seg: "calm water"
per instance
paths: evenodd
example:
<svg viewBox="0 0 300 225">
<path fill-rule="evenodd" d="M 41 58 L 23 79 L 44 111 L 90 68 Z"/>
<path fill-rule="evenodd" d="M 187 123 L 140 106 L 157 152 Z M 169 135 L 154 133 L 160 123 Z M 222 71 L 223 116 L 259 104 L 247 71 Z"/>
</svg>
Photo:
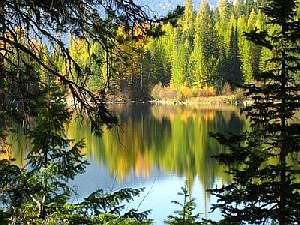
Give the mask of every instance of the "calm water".
<svg viewBox="0 0 300 225">
<path fill-rule="evenodd" d="M 70 138 L 79 140 L 84 138 L 86 146 L 83 150 L 90 164 L 85 174 L 78 176 L 72 184 L 78 192 L 77 198 L 81 199 L 100 188 L 111 191 L 124 187 L 131 187 L 135 188 L 144 187 L 145 191 L 129 207 L 138 207 L 140 211 L 151 209 L 152 211 L 149 217 L 154 220 L 154 224 L 161 224 L 178 207 L 171 203 L 172 199 L 182 201 L 182 196 L 176 195 L 186 183 L 192 197 L 196 199 L 197 211 L 201 213 L 203 217 L 216 219 L 220 217 L 219 212 L 209 213 L 210 205 L 217 200 L 204 191 L 214 186 L 226 183 L 231 179 L 211 156 L 217 154 L 226 149 L 209 136 L 209 132 L 232 132 L 239 133 L 243 128 L 245 121 L 239 115 L 238 109 L 231 107 L 166 106 L 145 104 L 135 104 L 133 105 L 112 105 L 111 109 L 119 118 L 120 126 L 111 130 L 105 130 L 102 138 L 92 135 L 87 124 L 80 120 L 74 119 L 68 126 L 68 134 Z M 21 165 L 22 149 L 19 147 L 18 158 Z"/>
</svg>

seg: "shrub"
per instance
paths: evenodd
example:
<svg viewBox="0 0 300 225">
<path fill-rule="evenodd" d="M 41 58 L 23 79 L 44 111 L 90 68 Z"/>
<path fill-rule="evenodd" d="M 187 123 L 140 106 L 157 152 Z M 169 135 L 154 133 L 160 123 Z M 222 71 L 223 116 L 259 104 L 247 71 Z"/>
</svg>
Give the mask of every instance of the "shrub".
<svg viewBox="0 0 300 225">
<path fill-rule="evenodd" d="M 246 95 L 245 97 L 244 92 L 241 88 L 237 88 L 234 92 L 235 100 L 237 103 L 238 104 L 242 104 L 246 99 Z"/>
<path fill-rule="evenodd" d="M 186 86 L 181 86 L 183 87 L 180 87 L 177 93 L 177 100 L 180 101 L 185 101 L 192 97 L 192 92 L 191 88 L 190 88 Z"/>
<path fill-rule="evenodd" d="M 221 91 L 221 95 L 231 95 L 232 94 L 232 90 L 230 84 L 227 82 L 226 82 L 223 87 Z"/>
<path fill-rule="evenodd" d="M 151 92 L 151 97 L 156 100 L 161 100 L 162 98 L 162 94 L 163 96 L 164 89 L 160 81 L 159 83 L 154 86 Z"/>
<path fill-rule="evenodd" d="M 205 86 L 202 88 L 195 86 L 191 88 L 186 86 L 176 87 L 175 86 L 171 84 L 171 85 L 167 87 L 163 87 L 161 83 L 157 83 L 153 88 L 151 92 L 151 97 L 156 100 L 186 101 L 194 97 L 216 96 L 216 89 L 213 87 L 209 86 Z"/>
<path fill-rule="evenodd" d="M 212 96 L 215 96 L 216 95 L 216 91 L 214 87 L 208 86 L 204 86 L 203 88 L 197 87 L 193 87 L 192 90 L 192 95 L 195 97 Z"/>
<path fill-rule="evenodd" d="M 160 82 L 154 86 L 151 92 L 151 97 L 155 100 L 176 100 L 177 98 L 177 89 L 173 86 L 172 85 L 168 87 L 163 87 L 161 83 Z"/>
<path fill-rule="evenodd" d="M 163 99 L 168 100 L 176 100 L 177 98 L 177 92 L 178 92 L 177 88 L 171 85 L 172 86 L 166 87 L 164 89 L 165 92 L 164 93 Z"/>
</svg>

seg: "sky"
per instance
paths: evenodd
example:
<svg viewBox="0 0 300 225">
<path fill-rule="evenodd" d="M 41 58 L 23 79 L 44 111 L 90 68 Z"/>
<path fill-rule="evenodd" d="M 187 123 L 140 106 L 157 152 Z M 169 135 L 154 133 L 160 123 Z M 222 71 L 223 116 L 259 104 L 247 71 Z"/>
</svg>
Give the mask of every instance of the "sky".
<svg viewBox="0 0 300 225">
<path fill-rule="evenodd" d="M 162 16 L 168 14 L 166 13 L 176 8 L 177 5 L 184 5 L 185 0 L 135 0 L 136 3 L 142 6 L 146 6 L 146 11 L 150 10 L 149 11 L 151 15 Z M 198 9 L 201 0 L 193 0 L 193 4 L 196 10 L 197 9 Z M 207 0 L 207 1 L 211 6 L 215 6 L 217 0 Z"/>
</svg>

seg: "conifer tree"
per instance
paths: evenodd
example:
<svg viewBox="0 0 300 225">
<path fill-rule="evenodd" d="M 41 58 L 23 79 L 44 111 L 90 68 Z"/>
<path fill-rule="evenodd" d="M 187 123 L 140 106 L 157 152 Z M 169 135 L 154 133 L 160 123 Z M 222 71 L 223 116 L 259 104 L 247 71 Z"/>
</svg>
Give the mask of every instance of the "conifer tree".
<svg viewBox="0 0 300 225">
<path fill-rule="evenodd" d="M 193 9 L 192 0 L 185 0 L 185 8 L 183 20 L 183 31 L 185 32 L 192 28 L 193 24 Z"/>
<path fill-rule="evenodd" d="M 235 3 L 234 7 L 235 13 L 235 15 L 237 18 L 241 16 L 245 15 L 245 8 L 244 1 L 242 0 L 236 0 Z"/>
<path fill-rule="evenodd" d="M 184 45 L 180 40 L 177 40 L 176 48 L 173 61 L 172 62 L 172 69 L 171 67 L 172 78 L 171 80 L 175 86 L 179 86 L 184 84 L 186 81 L 186 65 L 187 67 L 186 60 L 188 55 L 187 54 L 187 50 Z"/>
<path fill-rule="evenodd" d="M 220 72 L 225 81 L 229 82 L 234 88 L 242 82 L 241 63 L 239 54 L 240 52 L 238 42 L 239 41 L 238 37 L 238 33 L 237 22 L 235 18 L 234 14 L 231 14 L 230 20 L 227 22 L 227 26 L 225 30 L 224 28 L 223 35 L 223 39 L 224 47 L 222 46 L 223 49 L 219 52 L 224 53 L 220 55 L 221 64 L 220 65 Z"/>
<path fill-rule="evenodd" d="M 222 19 L 226 17 L 226 6 L 224 0 L 218 0 L 217 7 L 218 5 L 218 10 L 220 19 Z"/>
<path fill-rule="evenodd" d="M 176 29 L 175 34 L 176 39 L 175 44 L 176 45 L 175 50 L 174 58 L 172 62 L 172 67 L 171 71 L 172 73 L 172 77 L 171 81 L 177 86 L 182 85 L 186 85 L 190 86 L 193 81 L 192 66 L 190 58 L 190 55 L 192 51 L 193 43 L 194 28 L 193 19 L 193 9 L 191 0 L 185 0 L 185 9 L 183 18 L 180 24 L 182 27 Z"/>
<path fill-rule="evenodd" d="M 31 217 L 35 218 L 44 219 L 51 215 L 56 211 L 60 211 L 70 196 L 72 192 L 67 183 L 70 179 L 74 179 L 76 175 L 83 172 L 87 163 L 80 153 L 83 143 L 82 141 L 72 144 L 72 141 L 66 137 L 64 125 L 71 119 L 71 112 L 67 110 L 63 92 L 56 87 L 55 84 L 49 84 L 39 90 L 39 99 L 32 103 L 32 116 L 36 117 L 36 126 L 31 128 L 28 135 L 32 142 L 32 149 L 27 157 L 28 165 L 24 174 L 24 185 L 29 189 L 24 191 L 23 203 L 18 210 L 20 210 L 18 213 L 23 214 L 20 219 L 25 221 Z M 20 211 L 26 212 L 25 215 Z"/>
<path fill-rule="evenodd" d="M 247 24 L 246 19 L 243 15 L 242 17 L 238 18 L 237 24 L 238 30 L 238 44 L 240 53 L 241 63 L 242 61 L 241 69 L 243 73 L 243 81 L 246 83 L 248 83 L 252 81 L 252 74 L 251 55 L 251 46 L 250 44 L 243 35 L 243 33 L 247 31 Z"/>
<path fill-rule="evenodd" d="M 209 6 L 206 0 L 201 1 L 200 9 L 196 18 L 195 26 L 194 43 L 194 48 L 191 54 L 191 59 L 193 66 L 193 74 L 195 78 L 195 82 L 199 85 L 203 86 L 207 84 L 211 84 L 213 80 L 217 77 L 216 71 L 218 67 L 218 64 L 216 56 L 218 55 L 217 46 L 217 39 L 211 14 Z"/>
<path fill-rule="evenodd" d="M 213 207 L 220 209 L 224 217 L 224 222 L 231 223 L 270 223 L 274 222 L 280 225 L 297 224 L 300 220 L 300 186 L 299 179 L 300 125 L 295 119 L 295 113 L 300 107 L 299 85 L 295 83 L 295 75 L 299 69 L 299 49 L 297 45 L 300 30 L 299 21 L 295 16 L 296 10 L 296 0 L 270 0 L 263 8 L 263 12 L 267 17 L 267 21 L 272 27 L 272 32 L 254 30 L 247 34 L 247 38 L 254 43 L 268 49 L 272 52 L 272 58 L 267 61 L 268 67 L 263 71 L 255 75 L 256 85 L 245 85 L 246 94 L 252 98 L 253 104 L 244 109 L 250 120 L 252 126 L 251 130 L 240 135 L 214 135 L 218 140 L 230 148 L 230 152 L 217 155 L 219 161 L 229 166 L 229 173 L 233 175 L 232 183 L 219 188 L 212 189 L 211 192 L 219 198 L 219 203 Z"/>
<path fill-rule="evenodd" d="M 186 0 L 185 3 L 185 11 L 183 19 L 182 26 L 183 32 L 181 38 L 182 48 L 184 48 L 184 54 L 181 56 L 184 61 L 184 69 L 183 67 L 185 84 L 189 86 L 193 83 L 194 80 L 192 72 L 192 66 L 191 62 L 190 57 L 193 47 L 194 26 L 194 21 L 193 23 L 194 18 L 194 14 L 193 9 L 192 0 Z"/>
</svg>

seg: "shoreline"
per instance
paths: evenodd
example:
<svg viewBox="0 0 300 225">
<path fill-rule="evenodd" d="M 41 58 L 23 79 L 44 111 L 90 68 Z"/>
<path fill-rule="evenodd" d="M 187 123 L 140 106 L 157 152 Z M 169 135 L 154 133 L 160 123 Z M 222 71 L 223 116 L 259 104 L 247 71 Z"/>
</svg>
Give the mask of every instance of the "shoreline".
<svg viewBox="0 0 300 225">
<path fill-rule="evenodd" d="M 216 105 L 225 105 L 223 104 L 230 105 L 239 105 L 236 96 L 230 95 L 232 96 L 216 96 L 198 97 L 190 98 L 182 101 L 178 100 L 168 99 L 156 100 L 148 101 L 152 103 L 171 105 Z"/>
<path fill-rule="evenodd" d="M 118 100 L 110 99 L 104 102 L 107 104 L 119 104 L 140 103 L 148 103 L 152 104 L 169 105 L 224 105 L 243 106 L 248 105 L 250 102 L 246 100 L 242 100 L 237 98 L 237 96 L 233 95 L 230 95 L 226 96 L 215 96 L 195 97 L 184 100 L 168 99 L 162 99 L 144 100 L 146 101 L 140 100 Z"/>
<path fill-rule="evenodd" d="M 175 105 L 206 106 L 219 106 L 223 105 L 240 106 L 244 106 L 251 105 L 251 100 L 246 99 L 242 99 L 235 95 L 222 95 L 218 96 L 212 96 L 194 97 L 183 100 L 171 99 L 164 98 L 166 99 L 141 100 L 137 100 L 123 99 L 116 97 L 111 97 L 107 99 L 103 99 L 103 103 L 108 105 L 113 104 L 126 104 L 145 103 L 161 105 Z M 67 104 L 70 106 L 76 104 L 71 96 L 67 96 Z"/>
</svg>

